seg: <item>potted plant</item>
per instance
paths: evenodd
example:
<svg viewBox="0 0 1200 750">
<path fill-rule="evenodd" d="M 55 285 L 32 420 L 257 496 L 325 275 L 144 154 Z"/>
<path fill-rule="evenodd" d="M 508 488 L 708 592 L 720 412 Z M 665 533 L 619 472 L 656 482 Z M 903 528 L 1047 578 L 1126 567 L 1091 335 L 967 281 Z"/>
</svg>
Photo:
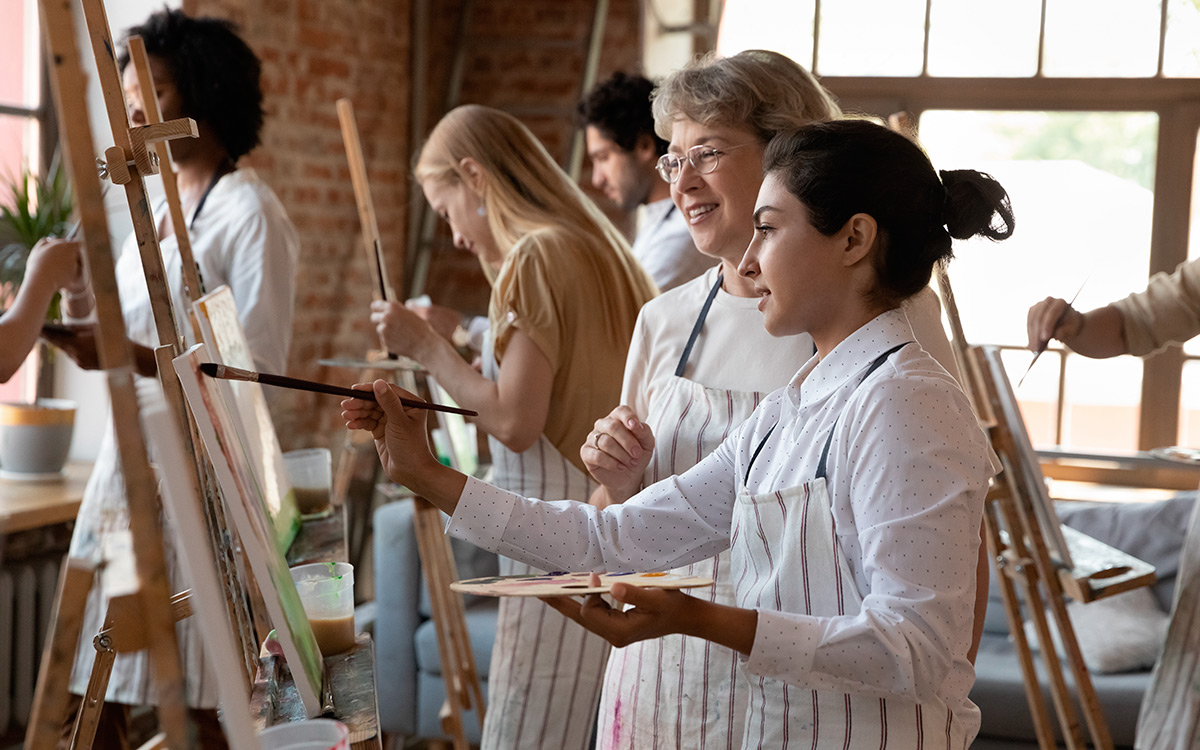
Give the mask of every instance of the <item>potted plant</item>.
<svg viewBox="0 0 1200 750">
<path fill-rule="evenodd" d="M 66 459 L 73 429 L 75 403 L 60 399 L 43 398 L 53 385 L 53 348 L 41 340 L 29 356 L 37 361 L 32 403 L 0 403 L 0 473 L 6 476 L 23 478 L 58 476 Z M 66 232 L 73 210 L 73 201 L 66 172 L 57 158 L 44 175 L 36 175 L 28 170 L 0 185 L 0 310 L 8 308 L 23 280 L 30 252 L 37 242 L 48 236 L 61 236 Z M 60 318 L 60 297 L 55 295 L 47 312 L 47 320 L 52 323 Z"/>
</svg>

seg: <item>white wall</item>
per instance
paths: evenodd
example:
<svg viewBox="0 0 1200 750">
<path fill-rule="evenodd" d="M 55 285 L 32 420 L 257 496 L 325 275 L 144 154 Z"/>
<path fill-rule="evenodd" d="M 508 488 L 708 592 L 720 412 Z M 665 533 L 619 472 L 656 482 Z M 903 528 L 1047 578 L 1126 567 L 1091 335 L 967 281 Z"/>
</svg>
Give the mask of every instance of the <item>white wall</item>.
<svg viewBox="0 0 1200 750">
<path fill-rule="evenodd" d="M 109 411 L 107 383 L 103 373 L 82 371 L 64 356 L 56 372 L 56 394 L 76 401 L 78 405 L 75 430 L 70 456 L 72 460 L 95 460 Z M 99 155 L 114 143 L 87 31 L 79 5 L 75 4 L 77 38 L 82 58 L 81 62 L 89 78 L 87 104 L 95 153 Z M 110 0 L 106 0 L 105 4 L 114 41 L 119 43 L 128 28 L 142 21 L 152 13 L 165 5 L 172 8 L 179 8 L 182 0 Z M 105 197 L 111 242 L 114 254 L 133 229 L 123 189 L 105 182 L 108 186 Z M 161 186 L 157 177 L 146 182 L 153 201 L 161 195 Z"/>
</svg>

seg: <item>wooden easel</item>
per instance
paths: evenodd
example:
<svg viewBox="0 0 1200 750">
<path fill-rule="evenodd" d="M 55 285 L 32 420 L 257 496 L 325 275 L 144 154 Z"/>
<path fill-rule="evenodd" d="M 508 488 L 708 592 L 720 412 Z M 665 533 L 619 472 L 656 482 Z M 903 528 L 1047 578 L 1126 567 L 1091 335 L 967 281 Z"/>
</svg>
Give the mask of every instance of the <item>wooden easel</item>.
<svg viewBox="0 0 1200 750">
<path fill-rule="evenodd" d="M 1054 531 L 1043 527 L 1041 506 L 1049 505 L 1043 474 L 1031 446 L 997 348 L 967 345 L 944 264 L 936 269 L 940 295 L 951 325 L 952 341 L 964 387 L 1003 467 L 992 483 L 985 502 L 984 523 L 986 544 L 999 582 L 1011 635 L 1015 644 L 1040 749 L 1052 750 L 1058 746 L 1052 721 L 1046 706 L 1032 650 L 1024 632 L 1024 617 L 1028 617 L 1037 633 L 1041 660 L 1050 682 L 1050 698 L 1068 750 L 1087 748 L 1080 712 L 1094 748 L 1109 750 L 1113 747 L 1110 734 L 1066 609 L 1067 596 L 1084 603 L 1154 583 L 1154 567 L 1068 527 L 1061 528 L 1068 559 L 1052 554 Z M 1047 609 L 1061 638 L 1061 654 L 1051 634 Z M 1075 696 L 1067 682 L 1062 663 L 1065 659 L 1074 681 Z"/>
<path fill-rule="evenodd" d="M 458 579 L 451 546 L 443 531 L 440 511 L 423 498 L 413 497 L 414 509 L 413 518 L 422 570 L 429 593 L 447 698 L 439 714 L 444 732 L 451 736 L 455 750 L 469 750 L 462 716 L 474 706 L 481 727 L 486 709 L 467 629 L 462 595 L 450 590 L 449 584 Z M 375 282 L 373 287 L 377 298 L 395 302 L 397 298 L 386 269 L 352 103 L 344 97 L 336 103 L 361 223 L 363 244 Z M 337 475 L 342 476 L 353 469 L 353 445 L 349 438 L 340 460 Z M 406 370 L 404 388 L 416 391 L 416 375 Z M 370 459 L 375 461 L 373 444 L 366 433 L 362 433 L 371 454 Z"/>
<path fill-rule="evenodd" d="M 147 632 L 152 666 L 160 688 L 160 723 L 172 748 L 190 747 L 183 681 L 169 600 L 154 472 L 150 467 L 139 419 L 139 407 L 134 385 L 134 360 L 126 335 L 99 185 L 94 176 L 90 126 L 86 116 L 72 115 L 77 103 L 85 101 L 86 86 L 75 41 L 75 27 L 70 0 L 41 0 L 41 11 L 56 105 L 60 116 L 63 146 L 73 179 L 85 242 L 84 258 L 95 296 L 97 353 L 100 365 L 107 373 L 114 425 L 130 511 L 130 529 L 138 554 L 135 562 L 141 590 L 139 611 Z M 68 564 L 50 643 L 43 661 L 38 690 L 43 702 L 36 705 L 27 733 L 27 748 L 52 748 L 61 726 L 73 651 L 79 628 L 72 619 L 77 611 L 64 605 L 85 600 L 90 580 L 81 579 L 78 566 Z M 105 152 L 110 174 L 126 174 L 132 162 L 138 175 L 157 169 L 146 148 L 157 141 L 195 132 L 195 123 L 189 120 L 148 126 L 134 130 L 113 127 L 117 145 Z M 128 196 L 135 216 L 148 211 L 141 179 L 132 181 L 142 190 L 139 208 L 132 193 Z M 109 38 L 107 65 L 115 76 L 115 62 Z M 90 24 L 94 47 L 104 39 L 96 39 L 99 23 Z M 106 95 L 110 116 L 114 114 L 112 97 Z M 118 104 L 121 118 L 125 117 L 123 104 Z M 68 619 L 60 629 L 59 616 Z"/>
</svg>

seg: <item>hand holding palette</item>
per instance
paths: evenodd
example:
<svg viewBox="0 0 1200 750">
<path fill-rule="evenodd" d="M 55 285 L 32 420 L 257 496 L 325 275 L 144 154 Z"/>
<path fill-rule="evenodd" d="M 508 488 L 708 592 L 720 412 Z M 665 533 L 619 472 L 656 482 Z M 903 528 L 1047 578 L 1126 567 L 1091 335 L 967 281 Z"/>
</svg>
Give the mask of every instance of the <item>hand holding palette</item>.
<svg viewBox="0 0 1200 750">
<path fill-rule="evenodd" d="M 679 589 L 711 586 L 715 581 L 709 577 L 684 575 L 664 572 L 599 574 L 600 586 L 590 585 L 590 572 L 553 572 L 539 575 L 494 576 L 466 580 L 452 583 L 449 587 L 454 591 L 485 596 L 526 596 L 531 597 L 568 596 L 609 592 L 613 584 L 619 582 L 634 586 L 671 589 Z"/>
</svg>

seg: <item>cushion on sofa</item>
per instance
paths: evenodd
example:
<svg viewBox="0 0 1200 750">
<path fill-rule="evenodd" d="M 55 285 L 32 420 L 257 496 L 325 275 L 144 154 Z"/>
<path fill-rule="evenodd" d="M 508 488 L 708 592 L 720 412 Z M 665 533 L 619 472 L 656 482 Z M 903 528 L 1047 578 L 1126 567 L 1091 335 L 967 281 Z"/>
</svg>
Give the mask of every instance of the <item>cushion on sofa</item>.
<svg viewBox="0 0 1200 750">
<path fill-rule="evenodd" d="M 1148 503 L 1080 502 L 1056 502 L 1055 507 L 1062 523 L 1155 566 L 1158 582 L 1151 588 L 1160 610 L 1170 612 L 1179 557 L 1191 511 L 1196 502 L 1197 492 L 1186 492 L 1166 500 Z M 989 602 L 985 617 L 984 632 L 999 635 L 1009 633 L 997 572 L 992 569 L 989 587 Z"/>
<path fill-rule="evenodd" d="M 1152 668 L 1162 650 L 1171 617 L 1159 608 L 1153 594 L 1148 588 L 1141 588 L 1085 604 L 1073 601 L 1067 603 L 1067 612 L 1086 665 L 1091 674 L 1115 673 Z M 1039 649 L 1038 635 L 1032 621 L 1026 621 L 1023 628 L 1032 649 Z M 1047 618 L 1057 654 L 1063 652 L 1060 635 L 1048 611 Z"/>
</svg>

